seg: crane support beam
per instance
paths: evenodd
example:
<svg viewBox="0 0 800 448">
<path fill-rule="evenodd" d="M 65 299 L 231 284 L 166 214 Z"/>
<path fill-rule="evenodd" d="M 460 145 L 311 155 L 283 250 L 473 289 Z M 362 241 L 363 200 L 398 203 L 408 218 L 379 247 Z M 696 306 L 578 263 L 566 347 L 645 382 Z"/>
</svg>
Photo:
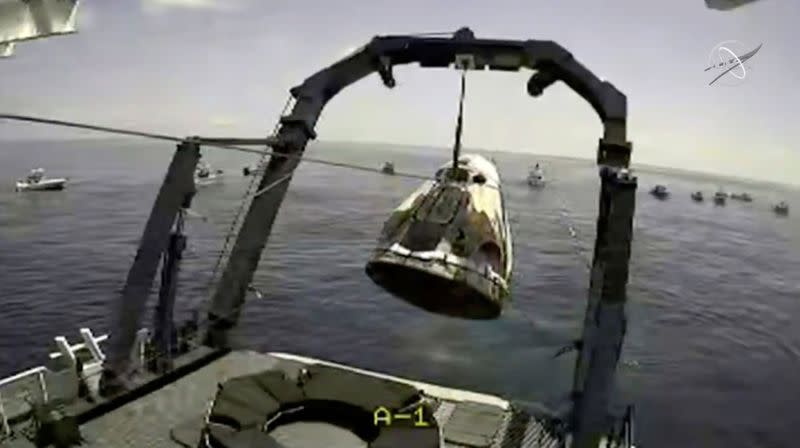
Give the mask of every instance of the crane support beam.
<svg viewBox="0 0 800 448">
<path fill-rule="evenodd" d="M 281 117 L 279 130 L 269 145 L 276 151 L 292 157 L 271 157 L 257 189 L 264 192 L 253 198 L 222 276 L 212 298 L 206 343 L 214 347 L 224 348 L 229 345 L 228 333 L 237 323 L 248 291 L 290 181 L 309 140 L 316 138 L 315 127 L 326 104 L 344 88 L 376 72 L 389 89 L 396 85 L 393 72 L 394 65 L 417 63 L 422 67 L 464 67 L 463 61 L 468 57 L 470 69 L 512 71 L 527 68 L 535 71 L 527 85 L 528 94 L 535 97 L 557 81 L 563 82 L 590 104 L 600 119 L 603 127 L 596 154 L 601 176 L 600 210 L 586 320 L 591 323 L 585 330 L 575 375 L 575 403 L 571 420 L 576 443 L 581 447 L 598 446 L 601 435 L 608 427 L 604 424 L 624 334 L 624 312 L 632 231 L 630 224 L 633 215 L 636 181 L 628 174 L 632 144 L 626 140 L 627 114 L 627 99 L 619 90 L 584 67 L 564 48 L 552 41 L 477 39 L 469 28 L 462 28 L 451 37 L 424 37 L 409 35 L 375 37 L 361 49 L 313 75 L 290 91 L 296 102 L 290 113 Z"/>
</svg>

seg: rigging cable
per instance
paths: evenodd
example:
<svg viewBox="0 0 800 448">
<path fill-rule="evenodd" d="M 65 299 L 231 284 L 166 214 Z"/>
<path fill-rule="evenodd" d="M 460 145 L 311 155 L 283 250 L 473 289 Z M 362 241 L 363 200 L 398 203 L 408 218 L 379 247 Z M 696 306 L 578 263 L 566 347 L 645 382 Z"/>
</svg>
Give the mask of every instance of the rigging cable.
<svg viewBox="0 0 800 448">
<path fill-rule="evenodd" d="M 298 159 L 305 162 L 383 174 L 379 168 L 315 158 L 302 155 L 292 155 L 269 150 L 256 149 L 210 142 L 204 142 L 200 137 L 179 137 L 170 135 L 93 125 L 83 123 L 45 118 L 15 114 L 0 114 L 0 119 L 29 122 L 81 129 L 107 133 L 140 137 L 150 139 L 169 141 L 178 143 L 198 141 L 204 146 L 227 150 L 231 150 L 264 156 L 279 157 L 290 159 Z M 395 176 L 415 179 L 432 180 L 433 176 L 410 173 L 396 172 Z"/>
<path fill-rule="evenodd" d="M 210 291 L 217 279 L 217 275 L 225 257 L 227 257 L 228 247 L 232 238 L 235 233 L 241 217 L 250 199 L 255 198 L 258 194 L 251 194 L 257 183 L 260 177 L 254 172 L 242 198 L 238 209 L 231 223 L 220 252 L 217 258 L 207 285 L 207 291 Z M 256 168 L 256 172 L 264 167 L 269 156 L 266 152 L 261 157 Z M 281 111 L 280 116 L 284 115 L 290 106 L 293 98 L 290 94 L 285 104 Z M 273 129 L 272 135 L 276 135 L 280 125 L 280 120 Z"/>
<path fill-rule="evenodd" d="M 94 125 L 84 123 L 15 114 L 0 114 L 0 119 L 28 122 L 95 131 L 99 132 L 131 136 L 179 143 L 195 141 L 199 141 L 204 146 L 259 155 L 264 159 L 269 156 L 291 159 L 298 159 L 305 162 L 375 173 L 384 175 L 382 170 L 378 168 L 314 158 L 303 155 L 291 155 L 266 149 L 256 149 L 210 142 L 203 142 L 201 138 L 194 137 L 184 138 L 171 135 Z M 462 73 L 462 80 L 459 113 L 459 119 L 456 134 L 456 143 L 454 147 L 454 155 L 457 156 L 460 149 L 461 123 L 463 123 L 463 104 L 465 93 L 465 69 Z M 254 194 L 247 194 L 240 205 L 240 212 L 244 207 L 244 202 L 273 188 L 289 178 L 292 174 L 285 176 Z M 433 176 L 410 173 L 396 172 L 395 176 L 423 180 L 436 180 Z M 226 250 L 224 246 L 214 268 L 218 271 Z M 212 272 L 212 280 L 208 283 L 213 286 L 214 276 Z M 251 284 L 248 288 L 258 293 Z M 235 229 L 236 223 L 232 223 L 231 228 Z M 251 185 L 255 184 L 254 179 L 251 179 Z M 249 186 L 247 190 L 253 190 Z M 187 213 L 192 214 L 190 209 Z M 229 230 L 228 235 L 233 233 Z"/>
<path fill-rule="evenodd" d="M 81 129 L 114 134 L 131 136 L 179 143 L 196 140 L 194 138 L 183 138 L 171 135 L 94 125 L 84 123 L 15 114 L 0 114 L 0 119 L 28 122 Z M 264 159 L 269 156 L 291 159 L 299 159 L 305 162 L 382 174 L 381 169 L 342 162 L 337 162 L 309 157 L 304 155 L 291 155 L 266 149 L 256 149 L 224 144 L 205 142 L 200 141 L 205 146 L 260 155 Z M 577 256 L 585 260 L 585 253 L 579 246 L 575 226 L 571 224 L 568 216 L 566 204 L 562 199 L 562 210 L 561 215 L 571 236 L 575 243 Z M 454 147 L 454 157 L 460 150 L 461 124 L 463 120 L 463 102 L 465 94 L 465 78 L 466 68 L 462 72 L 462 81 L 458 124 L 456 132 L 456 143 Z M 420 175 L 411 173 L 395 172 L 396 176 L 401 177 L 425 180 L 435 180 L 432 176 Z M 216 264 L 215 270 L 219 270 L 222 258 L 220 258 Z M 225 246 L 219 256 L 224 258 Z M 591 269 L 591 261 L 586 261 L 587 266 Z M 256 182 L 251 178 L 251 186 Z M 242 203 L 239 215 L 244 207 Z M 284 111 L 291 101 L 291 96 Z M 230 228 L 235 228 L 235 221 Z M 276 183 L 278 184 L 285 179 L 281 179 Z M 252 196 L 264 193 L 261 191 Z M 250 199 L 246 196 L 243 201 Z M 213 276 L 210 285 L 214 282 Z M 265 191 L 273 186 L 268 186 Z"/>
<path fill-rule="evenodd" d="M 453 162 L 451 173 L 453 177 L 457 176 L 458 162 L 460 157 L 461 147 L 461 140 L 463 125 L 463 109 L 465 94 L 465 82 L 467 68 L 466 66 L 462 69 L 461 78 L 461 86 L 457 121 L 455 133 L 455 139 L 453 151 Z"/>
<path fill-rule="evenodd" d="M 383 175 L 382 170 L 378 168 L 314 158 L 303 155 L 292 155 L 265 149 L 257 149 L 202 141 L 202 138 L 196 137 L 183 138 L 171 135 L 118 128 L 47 118 L 16 114 L 0 114 L 0 120 L 6 120 L 19 121 L 80 129 L 112 134 L 123 135 L 179 143 L 199 141 L 203 146 L 260 155 L 262 163 L 268 157 L 280 157 L 288 159 L 298 159 L 304 162 L 369 172 Z M 293 173 L 290 173 L 258 191 L 251 193 L 260 176 L 254 175 L 241 202 L 227 233 L 225 242 L 218 256 L 206 287 L 206 292 L 210 291 L 214 284 L 231 240 L 242 213 L 248 200 L 260 195 L 291 178 Z M 394 176 L 423 180 L 435 180 L 434 176 L 399 172 L 395 172 Z M 207 217 L 187 208 L 186 213 L 190 215 L 195 215 L 207 222 Z M 291 103 L 292 97 L 290 96 L 281 115 L 286 111 Z M 251 285 L 247 288 L 260 295 L 260 292 Z M 273 132 L 273 136 L 277 133 L 280 123 L 278 123 Z M 266 164 L 261 163 L 261 169 Z M 196 304 L 195 309 L 202 304 Z M 205 297 L 206 302 L 210 297 Z M 204 321 L 201 325 L 208 323 Z"/>
<path fill-rule="evenodd" d="M 559 210 L 560 222 L 565 228 L 570 236 L 575 255 L 583 262 L 588 270 L 591 271 L 592 264 L 591 257 L 588 257 L 586 252 L 581 246 L 581 242 L 573 220 L 570 218 L 568 204 L 558 192 L 558 190 L 554 190 L 559 203 Z M 508 308 L 510 312 L 515 314 L 528 324 L 535 329 L 538 325 L 534 318 L 527 312 L 520 308 L 513 300 Z M 509 225 L 513 225 L 519 222 L 522 215 L 512 210 L 508 215 Z M 521 198 L 517 198 L 510 189 L 504 189 L 503 193 L 508 198 L 519 204 L 525 203 Z M 512 251 L 517 254 L 518 240 L 514 237 L 512 240 Z M 560 356 L 562 351 L 569 351 L 562 348 L 556 353 L 556 357 Z M 515 270 L 514 277 L 519 278 L 522 276 Z M 568 349 L 572 350 L 571 344 Z"/>
<path fill-rule="evenodd" d="M 574 220 L 569 216 L 569 209 L 566 201 L 562 196 L 558 195 L 559 200 L 561 204 L 561 208 L 560 212 L 562 223 L 566 228 L 571 237 L 575 254 L 586 266 L 591 272 L 592 266 L 591 257 L 587 257 L 587 253 L 581 246 L 580 241 Z"/>
<path fill-rule="evenodd" d="M 272 183 L 252 195 L 253 198 L 272 189 L 291 178 L 293 173 L 288 173 Z M 250 291 L 254 292 L 261 299 L 263 295 L 252 283 L 246 288 Z M 205 327 L 210 321 L 207 314 L 204 319 L 198 322 L 198 327 Z M 206 304 L 212 298 L 207 296 L 206 301 L 196 305 L 194 311 L 199 312 L 199 308 Z M 232 311 L 229 316 L 223 316 L 223 318 L 234 316 L 237 311 Z M 243 203 L 247 201 L 247 198 L 243 199 Z"/>
</svg>

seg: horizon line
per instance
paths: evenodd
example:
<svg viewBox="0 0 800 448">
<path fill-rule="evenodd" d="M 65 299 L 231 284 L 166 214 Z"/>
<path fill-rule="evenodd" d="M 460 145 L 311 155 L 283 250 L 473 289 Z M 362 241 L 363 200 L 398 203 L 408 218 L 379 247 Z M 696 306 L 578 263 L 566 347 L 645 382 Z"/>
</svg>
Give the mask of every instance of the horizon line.
<svg viewBox="0 0 800 448">
<path fill-rule="evenodd" d="M 658 165 L 638 162 L 633 164 L 632 169 L 640 167 L 652 171 L 673 171 L 688 174 L 694 174 L 724 179 L 743 181 L 750 183 L 765 184 L 800 189 L 800 182 L 795 183 L 745 177 L 738 175 L 688 169 L 681 167 Z M 120 135 L 111 137 L 90 137 L 56 138 L 0 139 L 0 144 L 5 143 L 59 142 L 75 142 L 113 140 L 146 140 L 142 137 Z M 426 147 L 446 149 L 446 147 L 433 145 L 354 140 L 350 141 L 342 140 L 309 140 L 308 144 L 320 143 L 324 144 L 375 145 L 411 148 L 422 148 Z M 465 146 L 464 149 L 469 150 L 488 152 L 500 152 L 523 155 L 542 156 L 578 161 L 595 162 L 595 158 L 548 153 L 542 153 L 504 148 L 496 150 L 479 147 L 469 147 Z"/>
</svg>

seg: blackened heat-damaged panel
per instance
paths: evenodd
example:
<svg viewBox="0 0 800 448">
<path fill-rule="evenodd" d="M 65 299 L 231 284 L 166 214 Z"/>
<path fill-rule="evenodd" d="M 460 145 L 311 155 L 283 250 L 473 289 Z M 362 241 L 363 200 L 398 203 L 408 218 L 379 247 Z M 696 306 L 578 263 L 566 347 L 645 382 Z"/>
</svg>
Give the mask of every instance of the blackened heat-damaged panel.
<svg viewBox="0 0 800 448">
<path fill-rule="evenodd" d="M 378 242 L 379 247 L 387 247 L 401 239 L 412 222 L 415 212 L 427 198 L 427 194 L 433 186 L 433 182 L 425 182 L 419 189 L 412 194 L 399 206 L 395 209 L 385 223 L 381 232 Z"/>
<path fill-rule="evenodd" d="M 401 241 L 401 245 L 412 251 L 435 251 L 447 234 L 451 223 L 467 203 L 468 195 L 461 187 L 443 184 L 437 184 L 425 198 L 413 214 L 408 230 Z"/>
<path fill-rule="evenodd" d="M 430 195 L 431 197 L 436 196 L 429 210 L 419 210 L 423 213 L 417 213 L 417 220 L 424 220 L 440 224 L 446 225 L 453 221 L 456 215 L 468 201 L 468 194 L 461 186 L 455 185 L 443 185 L 438 187 L 435 195 Z"/>
</svg>

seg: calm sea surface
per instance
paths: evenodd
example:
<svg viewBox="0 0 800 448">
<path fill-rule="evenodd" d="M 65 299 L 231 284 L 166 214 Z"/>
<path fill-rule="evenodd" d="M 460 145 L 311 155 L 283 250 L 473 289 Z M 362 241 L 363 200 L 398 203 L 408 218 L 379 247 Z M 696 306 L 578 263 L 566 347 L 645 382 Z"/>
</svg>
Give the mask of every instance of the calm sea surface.
<svg viewBox="0 0 800 448">
<path fill-rule="evenodd" d="M 598 178 L 591 162 L 543 158 L 551 184 L 541 191 L 531 191 L 523 184 L 527 166 L 535 162 L 533 156 L 496 153 L 512 216 L 516 250 L 513 304 L 500 320 L 485 322 L 464 321 L 427 314 L 395 299 L 371 283 L 364 273 L 364 263 L 387 214 L 417 185 L 419 181 L 305 163 L 294 178 L 254 281 L 266 297 L 249 301 L 236 338 L 242 346 L 262 350 L 296 352 L 424 380 L 493 393 L 559 408 L 568 398 L 574 355 L 553 359 L 553 353 L 579 334 L 588 283 L 586 264 L 593 244 Z M 629 327 L 619 379 L 624 396 L 637 404 L 639 440 L 642 447 L 796 447 L 800 413 L 800 194 L 792 189 L 671 172 L 641 170 L 629 295 Z M 112 304 L 117 298 L 172 151 L 169 144 L 116 141 L 0 143 L 0 376 L 42 363 L 58 334 L 75 340 L 80 326 L 89 326 L 98 333 L 110 330 Z M 229 174 L 223 184 L 201 188 L 193 207 L 209 220 L 191 219 L 188 225 L 190 241 L 182 272 L 180 313 L 202 306 L 211 269 L 247 183 L 240 169 L 255 158 L 210 149 L 205 158 Z M 430 174 L 449 157 L 446 150 L 320 143 L 308 152 L 317 157 L 378 167 L 386 160 L 393 160 L 399 171 Z M 48 169 L 48 174 L 74 179 L 64 192 L 13 194 L 13 181 L 37 165 Z M 754 203 L 729 202 L 726 207 L 692 203 L 688 194 L 698 188 L 710 195 L 718 187 L 752 193 Z M 674 197 L 662 203 L 646 193 L 656 183 L 668 184 Z M 768 204 L 785 198 L 793 208 L 790 218 L 774 217 Z M 578 237 L 571 237 L 567 226 L 574 226 Z"/>
</svg>

